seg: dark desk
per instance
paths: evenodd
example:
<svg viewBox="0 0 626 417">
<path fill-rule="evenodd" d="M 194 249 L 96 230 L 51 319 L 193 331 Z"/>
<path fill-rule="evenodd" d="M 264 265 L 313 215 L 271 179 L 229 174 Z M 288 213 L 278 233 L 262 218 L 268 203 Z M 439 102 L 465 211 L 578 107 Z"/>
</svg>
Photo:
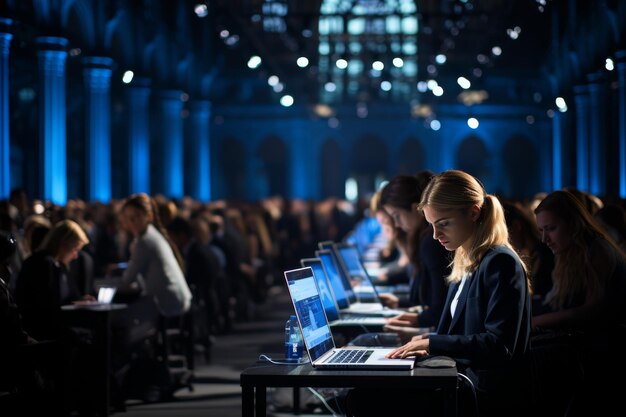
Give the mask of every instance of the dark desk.
<svg viewBox="0 0 626 417">
<path fill-rule="evenodd" d="M 430 369 L 426 368 L 416 368 L 410 371 L 378 371 L 314 370 L 310 364 L 297 366 L 277 365 L 261 362 L 243 371 L 240 376 L 240 382 L 242 389 L 242 417 L 249 417 L 256 416 L 266 416 L 266 387 L 330 387 L 381 388 L 401 388 L 432 389 L 439 388 L 444 391 L 445 416 L 454 417 L 457 413 L 457 400 L 456 396 L 457 380 L 457 368 Z"/>
<path fill-rule="evenodd" d="M 111 388 L 110 384 L 111 372 L 111 316 L 112 312 L 122 310 L 127 308 L 127 304 L 111 304 L 107 305 L 95 304 L 93 305 L 66 305 L 61 307 L 66 316 L 66 321 L 69 325 L 74 326 L 86 327 L 94 331 L 94 340 L 95 354 L 94 369 L 95 380 L 94 392 L 96 404 L 94 406 L 99 416 L 108 416 L 111 398 Z"/>
</svg>

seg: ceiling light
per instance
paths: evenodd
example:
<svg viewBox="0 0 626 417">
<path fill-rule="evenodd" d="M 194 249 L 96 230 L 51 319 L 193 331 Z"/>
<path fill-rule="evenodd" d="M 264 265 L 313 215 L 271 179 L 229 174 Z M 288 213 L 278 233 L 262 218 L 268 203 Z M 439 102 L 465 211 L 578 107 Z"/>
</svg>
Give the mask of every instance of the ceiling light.
<svg viewBox="0 0 626 417">
<path fill-rule="evenodd" d="M 280 104 L 285 107 L 290 107 L 292 104 L 293 106 L 294 101 L 293 97 L 289 95 L 284 95 L 286 96 L 282 96 L 280 100 Z"/>
<path fill-rule="evenodd" d="M 259 67 L 262 62 L 261 58 L 260 57 L 255 55 L 256 56 L 251 56 L 249 60 L 248 61 L 247 66 L 251 69 L 255 69 Z"/>
<path fill-rule="evenodd" d="M 462 76 L 457 78 L 457 82 L 463 89 L 467 89 L 471 87 L 471 82 L 466 78 Z"/>
<path fill-rule="evenodd" d="M 134 76 L 134 75 L 133 71 L 127 70 L 129 71 L 125 71 L 122 78 L 122 82 L 126 84 L 130 83 L 132 80 Z"/>
<path fill-rule="evenodd" d="M 202 18 L 206 17 L 208 14 L 208 8 L 206 4 L 196 4 L 194 7 L 194 11 L 197 16 L 197 17 Z"/>
<path fill-rule="evenodd" d="M 474 129 L 478 128 L 479 124 L 479 122 L 476 118 L 472 117 L 467 120 L 467 125 L 472 129 Z"/>
</svg>

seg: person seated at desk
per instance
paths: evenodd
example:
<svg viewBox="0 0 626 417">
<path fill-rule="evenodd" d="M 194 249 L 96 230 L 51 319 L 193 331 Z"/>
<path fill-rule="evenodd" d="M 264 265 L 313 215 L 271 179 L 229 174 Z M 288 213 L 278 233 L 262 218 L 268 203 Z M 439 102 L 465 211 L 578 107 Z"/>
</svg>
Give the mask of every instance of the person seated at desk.
<svg viewBox="0 0 626 417">
<path fill-rule="evenodd" d="M 547 330 L 578 335 L 574 342 L 581 358 L 584 371 L 583 388 L 586 394 L 576 396 L 574 405 L 607 406 L 612 403 L 616 405 L 622 390 L 614 391 L 618 386 L 611 381 L 615 377 L 609 374 L 619 375 L 625 367 L 621 359 L 626 339 L 626 257 L 617 245 L 596 222 L 582 203 L 569 191 L 555 191 L 547 196 L 535 209 L 536 219 L 543 241 L 554 254 L 556 262 L 552 276 L 554 284 L 546 299 L 549 311 L 533 317 L 533 327 L 537 329 L 539 334 Z M 612 358 L 618 359 L 613 363 Z"/>
<path fill-rule="evenodd" d="M 433 328 L 437 326 L 446 300 L 446 283 L 445 278 L 450 272 L 450 262 L 447 251 L 432 238 L 432 228 L 425 220 L 423 215 L 417 209 L 423 191 L 429 182 L 433 174 L 427 170 L 414 176 L 399 175 L 391 179 L 381 192 L 380 205 L 390 216 L 393 220 L 396 228 L 402 229 L 407 235 L 407 253 L 409 257 L 412 279 L 410 289 L 409 305 L 421 307 L 414 312 L 405 313 L 390 319 L 386 330 L 395 332 L 404 338 L 413 333 L 409 327 L 422 328 Z"/>
<path fill-rule="evenodd" d="M 62 220 L 54 225 L 52 229 L 48 232 L 36 252 L 26 259 L 18 276 L 15 294 L 25 328 L 32 336 L 39 340 L 72 339 L 74 336 L 61 316 L 61 306 L 67 304 L 81 300 L 88 301 L 96 301 L 92 294 L 82 294 L 72 275 L 68 273 L 70 263 L 77 258 L 79 253 L 89 240 L 83 229 L 75 222 L 71 220 Z"/>
<path fill-rule="evenodd" d="M 17 241 L 13 235 L 4 231 L 0 231 L 0 336 L 0 390 L 9 393 L 0 403 L 0 409 L 8 415 L 37 414 L 61 415 L 65 412 L 62 397 L 61 387 L 64 382 L 62 377 L 63 373 L 60 347 L 53 343 L 41 343 L 34 339 L 24 330 L 19 312 L 8 285 L 8 281 L 11 275 L 10 267 L 11 261 L 17 250 Z"/>
<path fill-rule="evenodd" d="M 487 193 L 478 180 L 463 171 L 451 170 L 434 176 L 426 187 L 417 208 L 423 211 L 426 221 L 433 226 L 433 236 L 446 250 L 455 252 L 446 304 L 436 333 L 416 336 L 408 343 L 389 353 L 389 358 L 423 357 L 429 355 L 439 355 L 451 357 L 456 361 L 458 370 L 471 381 L 476 393 L 479 416 L 523 416 L 529 397 L 527 391 L 530 383 L 527 359 L 530 347 L 531 319 L 530 289 L 525 266 L 510 244 L 502 207 L 497 198 Z M 393 402 L 384 404 L 385 415 L 397 415 L 415 405 L 419 398 L 431 405 L 436 393 L 425 393 L 421 398 L 418 393 L 407 392 L 384 395 L 378 390 L 374 398 L 394 398 Z M 363 404 L 366 396 L 357 393 L 348 397 L 350 406 L 355 408 L 355 415 L 374 415 L 381 407 L 368 401 Z M 473 407 L 462 401 L 458 409 L 464 415 L 473 415 Z"/>
</svg>

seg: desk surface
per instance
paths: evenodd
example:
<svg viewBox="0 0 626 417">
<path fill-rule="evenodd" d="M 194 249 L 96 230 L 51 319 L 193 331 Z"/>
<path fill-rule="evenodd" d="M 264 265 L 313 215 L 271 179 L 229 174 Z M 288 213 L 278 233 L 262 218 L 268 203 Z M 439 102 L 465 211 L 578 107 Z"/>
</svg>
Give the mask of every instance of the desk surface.
<svg viewBox="0 0 626 417">
<path fill-rule="evenodd" d="M 353 385 L 366 386 L 370 385 L 379 387 L 383 379 L 386 386 L 440 387 L 442 388 L 457 387 L 457 368 L 423 368 L 417 367 L 412 370 L 318 370 L 307 364 L 294 366 L 290 365 L 276 365 L 264 362 L 259 362 L 244 370 L 240 376 L 242 385 L 262 385 L 270 387 L 305 387 L 309 386 L 324 387 L 348 387 Z"/>
<path fill-rule="evenodd" d="M 63 311 L 110 311 L 119 310 L 127 308 L 127 304 L 114 303 L 112 304 L 90 303 L 83 303 L 79 304 L 72 304 L 60 306 Z"/>
<path fill-rule="evenodd" d="M 263 362 L 259 362 L 241 372 L 240 379 L 242 390 L 242 417 L 251 417 L 255 415 L 262 417 L 266 416 L 266 387 L 311 387 L 378 388 L 382 387 L 389 388 L 411 388 L 442 389 L 445 397 L 443 414 L 448 417 L 456 416 L 457 410 L 456 388 L 457 384 L 457 368 L 415 368 L 411 370 L 365 370 L 361 371 L 351 370 L 321 370 L 315 369 L 309 364 L 293 366 L 289 365 L 279 365 Z M 294 404 L 299 404 L 299 400 L 294 395 Z"/>
</svg>

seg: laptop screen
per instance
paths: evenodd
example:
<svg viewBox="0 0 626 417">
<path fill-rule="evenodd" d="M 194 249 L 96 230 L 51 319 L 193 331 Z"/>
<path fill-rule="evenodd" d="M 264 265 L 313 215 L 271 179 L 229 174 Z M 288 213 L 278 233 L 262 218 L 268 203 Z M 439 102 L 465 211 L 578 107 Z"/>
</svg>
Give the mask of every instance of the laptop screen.
<svg viewBox="0 0 626 417">
<path fill-rule="evenodd" d="M 328 280 L 332 287 L 336 302 L 340 309 L 345 309 L 349 307 L 349 304 L 344 287 L 341 281 L 337 267 L 330 251 L 325 250 L 323 251 L 316 251 L 316 255 L 322 262 L 327 275 Z"/>
<path fill-rule="evenodd" d="M 98 291 L 97 299 L 98 303 L 105 304 L 109 304 L 111 303 L 116 292 L 116 288 L 114 287 L 100 287 Z"/>
<path fill-rule="evenodd" d="M 330 288 L 321 260 L 319 258 L 301 259 L 301 263 L 303 267 L 311 267 L 313 271 L 313 274 L 320 292 L 321 298 L 327 317 L 330 322 L 340 319 L 339 313 Z"/>
<path fill-rule="evenodd" d="M 318 245 L 322 250 L 326 250 L 330 252 L 332 258 L 336 266 L 337 274 L 344 289 L 347 298 L 349 303 L 353 303 L 357 302 L 357 298 L 353 290 L 353 288 L 349 278 L 344 272 L 339 262 L 338 255 L 334 247 L 335 243 L 331 241 L 326 241 L 318 243 Z"/>
<path fill-rule="evenodd" d="M 360 291 L 369 292 L 374 292 L 374 288 L 368 275 L 361 262 L 358 250 L 354 245 L 338 245 L 337 250 L 345 268 L 351 279 L 356 279 L 360 284 Z"/>
<path fill-rule="evenodd" d="M 288 286 L 289 291 L 301 328 L 304 341 L 310 356 L 311 361 L 314 361 L 320 357 L 329 350 L 334 349 L 334 344 L 329 325 L 322 305 L 311 267 L 306 267 L 285 272 L 285 276 Z"/>
</svg>

